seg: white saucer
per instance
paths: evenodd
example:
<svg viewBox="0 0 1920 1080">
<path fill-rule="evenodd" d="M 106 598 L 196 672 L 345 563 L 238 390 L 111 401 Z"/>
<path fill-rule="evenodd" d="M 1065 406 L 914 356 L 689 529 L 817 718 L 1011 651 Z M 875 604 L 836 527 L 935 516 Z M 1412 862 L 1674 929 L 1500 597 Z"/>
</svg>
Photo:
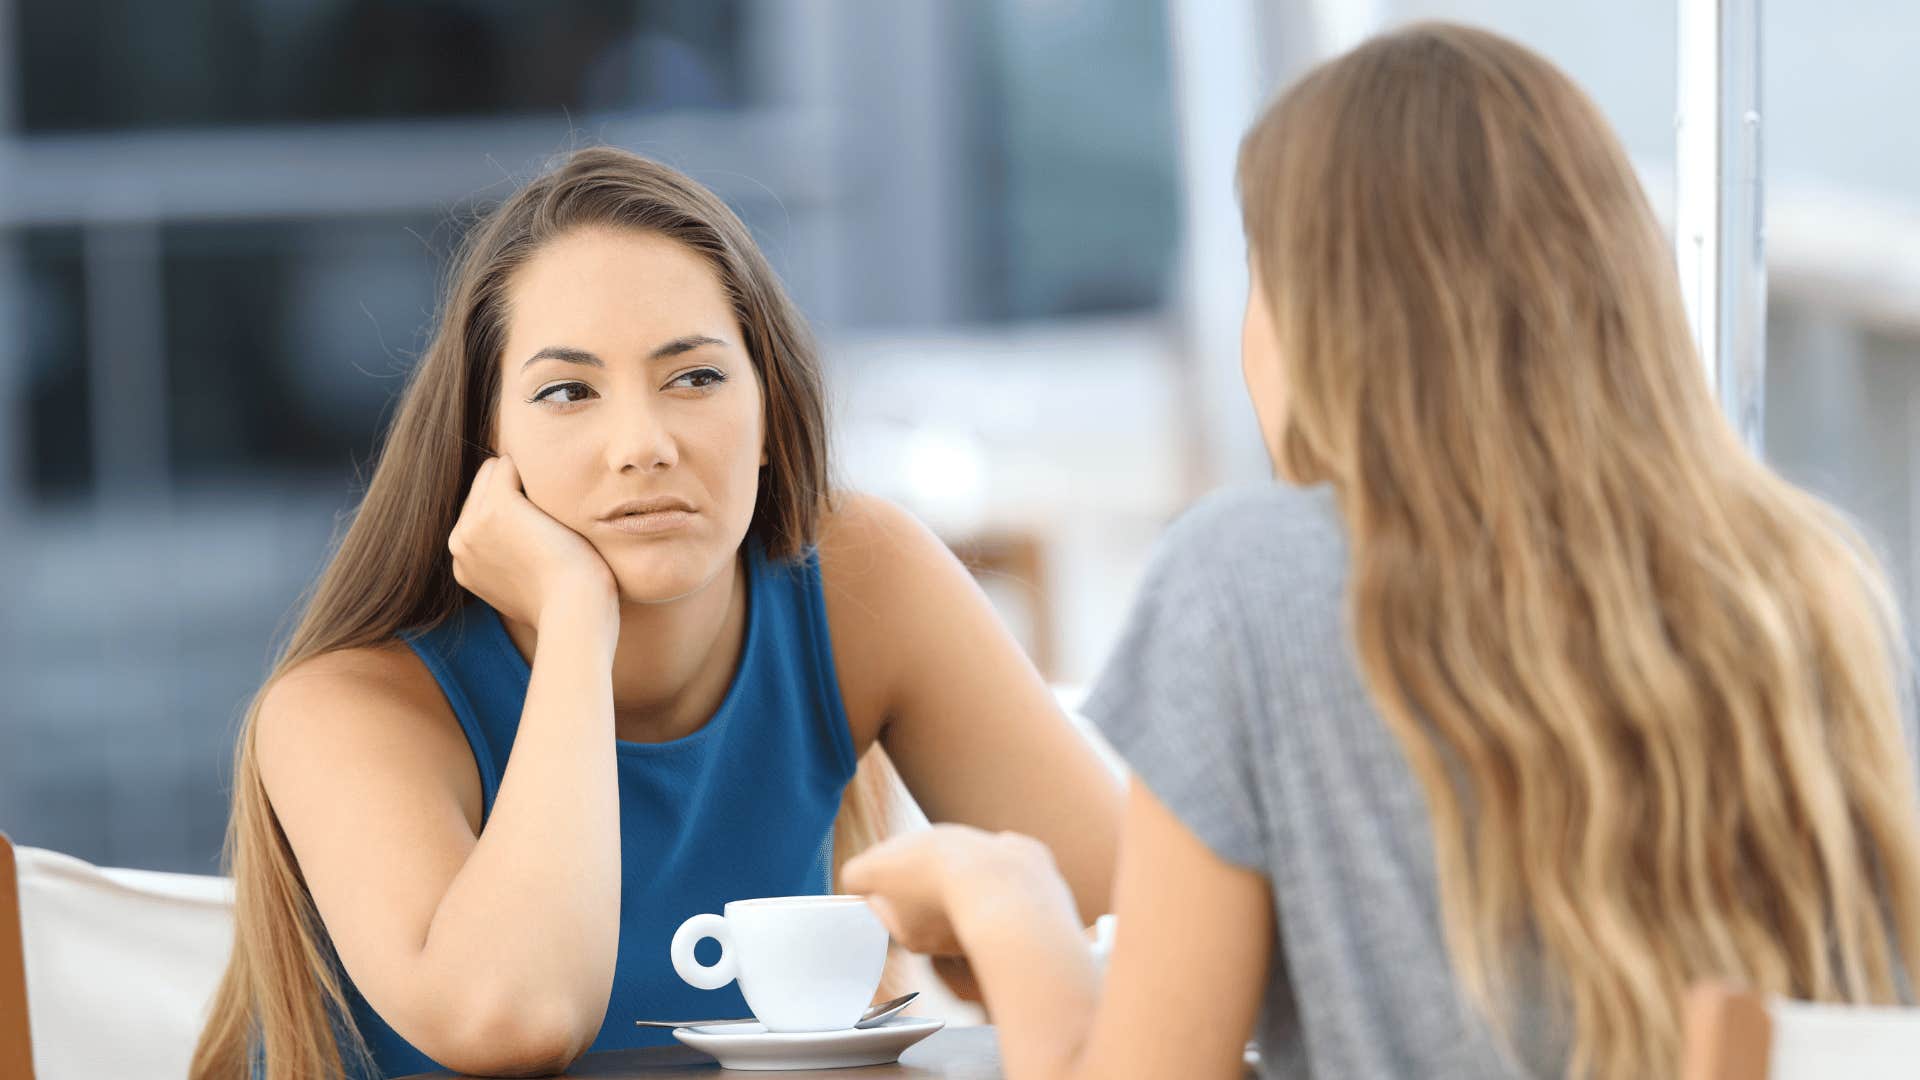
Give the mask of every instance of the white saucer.
<svg viewBox="0 0 1920 1080">
<path fill-rule="evenodd" d="M 873 1027 L 822 1032 L 770 1033 L 759 1023 L 729 1025 L 722 1027 L 690 1027 L 673 1029 L 673 1035 L 681 1042 L 716 1058 L 725 1069 L 760 1071 L 847 1068 L 891 1063 L 907 1048 L 944 1027 L 944 1020 L 896 1015 Z"/>
</svg>

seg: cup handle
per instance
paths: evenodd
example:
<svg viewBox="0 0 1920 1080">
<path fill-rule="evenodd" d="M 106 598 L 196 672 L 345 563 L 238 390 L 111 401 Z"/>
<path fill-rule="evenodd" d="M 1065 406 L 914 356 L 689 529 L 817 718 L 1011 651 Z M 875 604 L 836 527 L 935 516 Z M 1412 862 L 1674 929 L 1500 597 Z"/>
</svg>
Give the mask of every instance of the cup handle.
<svg viewBox="0 0 1920 1080">
<path fill-rule="evenodd" d="M 731 943 L 728 925 L 722 915 L 707 913 L 688 918 L 677 930 L 670 945 L 671 960 L 678 975 L 687 983 L 699 989 L 714 990 L 725 986 L 737 977 L 738 967 Z M 722 950 L 720 958 L 712 965 L 701 964 L 695 957 L 695 946 L 708 936 L 718 941 Z"/>
</svg>

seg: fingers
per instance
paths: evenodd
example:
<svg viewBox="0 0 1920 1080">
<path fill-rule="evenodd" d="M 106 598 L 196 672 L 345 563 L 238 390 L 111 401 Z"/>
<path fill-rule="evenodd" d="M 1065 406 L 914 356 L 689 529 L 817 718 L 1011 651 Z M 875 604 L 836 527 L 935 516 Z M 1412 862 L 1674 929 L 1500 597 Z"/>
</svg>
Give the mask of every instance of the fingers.
<svg viewBox="0 0 1920 1080">
<path fill-rule="evenodd" d="M 490 457 L 482 461 L 464 499 L 459 513 L 447 539 L 447 550 L 455 558 L 454 571 L 456 581 L 465 586 L 466 582 L 461 579 L 461 569 L 460 560 L 464 549 L 463 525 L 470 522 L 476 505 L 482 498 L 493 461 Z"/>
<path fill-rule="evenodd" d="M 850 858 L 841 868 L 841 883 L 846 890 L 853 893 L 869 893 L 880 886 L 880 871 L 885 855 L 877 846 Z"/>
<path fill-rule="evenodd" d="M 883 897 L 869 896 L 866 901 L 891 937 L 898 941 L 904 928 L 900 924 L 896 911 L 890 902 Z"/>
<path fill-rule="evenodd" d="M 517 468 L 509 456 L 502 454 L 485 458 L 478 467 L 462 508 L 463 516 L 490 493 L 507 494 L 522 493 L 523 487 Z"/>
<path fill-rule="evenodd" d="M 871 891 L 865 865 L 862 861 L 863 856 L 857 856 L 841 866 L 839 882 L 842 891 L 855 894 L 863 894 Z"/>
<path fill-rule="evenodd" d="M 926 920 L 923 915 L 910 922 L 904 915 L 901 910 L 885 897 L 869 896 L 866 900 L 894 943 L 911 952 L 929 954 L 945 951 L 935 931 L 921 924 Z M 915 909 L 909 903 L 907 910 L 911 912 Z"/>
<path fill-rule="evenodd" d="M 496 459 L 490 457 L 483 460 L 476 471 L 474 478 L 470 486 L 462 507 L 463 512 L 475 502 L 485 488 Z"/>
<path fill-rule="evenodd" d="M 488 464 L 496 464 L 494 482 L 505 491 L 516 493 L 522 492 L 523 485 L 515 464 L 508 455 L 502 454 L 490 460 Z"/>
</svg>

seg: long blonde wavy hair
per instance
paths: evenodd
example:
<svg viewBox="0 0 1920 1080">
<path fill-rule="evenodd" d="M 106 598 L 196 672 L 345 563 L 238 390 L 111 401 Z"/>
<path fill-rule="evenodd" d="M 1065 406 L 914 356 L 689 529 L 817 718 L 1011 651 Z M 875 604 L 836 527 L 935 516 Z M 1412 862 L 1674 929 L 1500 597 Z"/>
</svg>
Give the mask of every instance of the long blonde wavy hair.
<svg viewBox="0 0 1920 1080">
<path fill-rule="evenodd" d="M 1904 650 L 1889 593 L 1871 555 L 1832 511 L 1779 478 L 1746 450 L 1716 408 L 1688 332 L 1670 252 L 1624 152 L 1594 105 L 1552 64 L 1512 42 L 1469 28 L 1425 23 L 1380 37 L 1315 69 L 1259 118 L 1242 145 L 1238 183 L 1250 253 L 1273 318 L 1287 401 L 1275 448 L 1286 479 L 1334 485 L 1351 544 L 1349 616 L 1363 680 L 1418 776 L 1431 815 L 1446 945 L 1467 997 L 1503 1030 L 1525 956 L 1539 956 L 1570 1035 L 1569 1075 L 1670 1076 L 1678 1064 L 1682 994 L 1692 979 L 1722 975 L 1769 992 L 1827 1001 L 1884 1002 L 1909 994 L 1920 953 L 1920 845 L 1911 749 L 1902 734 Z"/>
<path fill-rule="evenodd" d="M 223 1080 L 248 1075 L 253 1058 L 262 1054 L 268 1079 L 341 1077 L 347 1057 L 360 1058 L 365 1046 L 353 1029 L 338 963 L 262 782 L 254 751 L 254 723 L 265 692 L 284 672 L 321 653 L 390 642 L 402 629 L 435 625 L 462 604 L 466 593 L 454 582 L 446 542 L 466 492 L 487 451 L 505 330 L 504 298 L 511 274 L 544 244 L 579 227 L 614 224 L 675 239 L 707 258 L 730 297 L 764 393 L 768 466 L 763 471 L 750 531 L 774 558 L 795 556 L 811 543 L 829 491 L 824 387 L 808 329 L 740 221 L 709 191 L 672 169 L 612 148 L 581 149 L 509 197 L 468 231 L 447 280 L 439 326 L 406 385 L 366 493 L 247 714 L 238 740 L 226 858 L 236 891 L 234 947 L 191 1066 L 193 1080 Z M 877 747 L 864 757 L 835 822 L 834 876 L 845 859 L 887 834 L 895 780 L 892 768 Z"/>
</svg>

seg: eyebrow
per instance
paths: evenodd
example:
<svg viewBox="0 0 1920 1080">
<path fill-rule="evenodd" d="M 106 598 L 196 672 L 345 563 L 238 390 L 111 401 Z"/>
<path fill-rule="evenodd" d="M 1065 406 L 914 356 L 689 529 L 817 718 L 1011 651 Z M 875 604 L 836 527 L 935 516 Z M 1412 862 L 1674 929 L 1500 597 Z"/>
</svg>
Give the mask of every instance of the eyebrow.
<svg viewBox="0 0 1920 1080">
<path fill-rule="evenodd" d="M 605 362 L 597 355 L 589 351 L 567 346 L 547 346 L 536 352 L 523 363 L 523 370 L 540 360 L 551 359 L 598 368 L 606 367 Z M 649 362 L 680 355 L 699 348 L 712 345 L 725 346 L 726 341 L 702 334 L 690 334 L 669 341 L 655 348 L 645 358 Z"/>
</svg>

